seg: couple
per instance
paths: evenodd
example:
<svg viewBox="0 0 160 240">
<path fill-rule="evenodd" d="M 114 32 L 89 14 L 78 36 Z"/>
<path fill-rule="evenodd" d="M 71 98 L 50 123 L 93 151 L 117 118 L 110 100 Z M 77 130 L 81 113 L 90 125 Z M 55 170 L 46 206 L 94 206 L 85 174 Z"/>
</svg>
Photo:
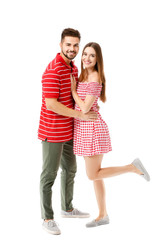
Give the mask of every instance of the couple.
<svg viewBox="0 0 160 240">
<path fill-rule="evenodd" d="M 105 197 L 105 188 L 103 178 L 115 176 L 125 173 L 132 172 L 142 176 L 148 181 L 151 179 L 139 159 L 135 159 L 131 164 L 125 166 L 115 167 L 101 168 L 103 154 L 112 150 L 108 128 L 98 111 L 97 102 L 99 97 L 102 102 L 106 101 L 105 90 L 105 79 L 103 67 L 103 59 L 101 49 L 99 44 L 92 42 L 87 44 L 83 49 L 81 61 L 81 72 L 78 79 L 78 71 L 72 60 L 75 58 L 79 51 L 80 33 L 76 30 L 68 28 L 63 30 L 61 37 L 61 41 L 60 45 L 61 51 L 47 67 L 42 78 L 42 104 L 38 133 L 38 137 L 42 142 L 43 164 L 40 182 L 41 211 L 43 222 L 43 228 L 48 232 L 54 234 L 61 234 L 60 230 L 54 220 L 54 213 L 52 207 L 52 187 L 56 178 L 59 165 L 62 169 L 61 176 L 61 206 L 62 210 L 61 215 L 66 218 L 77 217 L 83 218 L 90 217 L 88 213 L 82 212 L 72 206 L 74 179 L 77 168 L 75 155 L 83 156 L 86 164 L 86 172 L 89 179 L 93 181 L 99 212 L 98 217 L 92 221 L 86 224 L 86 227 L 94 227 L 110 223 L 106 208 Z"/>
</svg>

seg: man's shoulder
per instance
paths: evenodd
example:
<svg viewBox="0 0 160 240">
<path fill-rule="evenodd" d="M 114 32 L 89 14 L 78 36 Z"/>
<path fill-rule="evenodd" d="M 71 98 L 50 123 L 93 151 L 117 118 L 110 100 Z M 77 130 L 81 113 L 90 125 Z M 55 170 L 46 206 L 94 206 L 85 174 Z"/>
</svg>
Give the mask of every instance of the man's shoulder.
<svg viewBox="0 0 160 240">
<path fill-rule="evenodd" d="M 54 71 L 52 72 L 56 72 L 61 68 L 62 64 L 62 63 L 55 58 L 48 64 L 48 65 L 46 69 L 46 72 L 50 71 L 50 72 Z"/>
</svg>

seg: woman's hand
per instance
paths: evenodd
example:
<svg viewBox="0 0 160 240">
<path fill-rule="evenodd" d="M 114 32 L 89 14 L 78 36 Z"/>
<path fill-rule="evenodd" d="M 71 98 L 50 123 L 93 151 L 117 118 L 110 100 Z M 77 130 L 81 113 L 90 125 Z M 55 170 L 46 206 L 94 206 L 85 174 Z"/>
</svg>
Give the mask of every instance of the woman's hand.
<svg viewBox="0 0 160 240">
<path fill-rule="evenodd" d="M 74 75 L 71 74 L 70 76 L 71 78 L 71 90 L 72 92 L 76 92 L 76 84 L 77 86 L 76 80 L 74 76 Z"/>
</svg>

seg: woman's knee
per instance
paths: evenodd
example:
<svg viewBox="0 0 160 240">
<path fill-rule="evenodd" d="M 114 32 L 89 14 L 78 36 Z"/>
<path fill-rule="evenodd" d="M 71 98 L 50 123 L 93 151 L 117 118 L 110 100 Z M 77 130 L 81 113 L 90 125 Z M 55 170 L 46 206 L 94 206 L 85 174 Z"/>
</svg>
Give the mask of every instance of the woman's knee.
<svg viewBox="0 0 160 240">
<path fill-rule="evenodd" d="M 87 173 L 87 176 L 89 180 L 93 181 L 97 179 L 98 175 L 98 173 Z"/>
<path fill-rule="evenodd" d="M 104 155 L 94 155 L 96 156 L 87 157 L 89 156 L 84 157 L 86 165 L 86 172 L 89 179 L 93 181 L 99 179 L 99 172 L 101 168 L 101 164 L 103 156 Z"/>
</svg>

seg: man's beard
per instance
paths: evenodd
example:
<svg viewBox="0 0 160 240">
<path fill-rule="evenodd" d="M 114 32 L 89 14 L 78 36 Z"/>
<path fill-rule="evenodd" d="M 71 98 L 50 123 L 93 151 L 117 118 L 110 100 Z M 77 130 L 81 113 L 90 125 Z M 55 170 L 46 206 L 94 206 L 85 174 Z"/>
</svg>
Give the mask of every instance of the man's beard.
<svg viewBox="0 0 160 240">
<path fill-rule="evenodd" d="M 63 51 L 62 49 L 63 56 L 64 55 L 67 59 L 72 60 L 77 56 L 75 54 L 75 56 L 71 58 L 66 55 Z M 75 53 L 74 51 L 73 53 Z"/>
</svg>

